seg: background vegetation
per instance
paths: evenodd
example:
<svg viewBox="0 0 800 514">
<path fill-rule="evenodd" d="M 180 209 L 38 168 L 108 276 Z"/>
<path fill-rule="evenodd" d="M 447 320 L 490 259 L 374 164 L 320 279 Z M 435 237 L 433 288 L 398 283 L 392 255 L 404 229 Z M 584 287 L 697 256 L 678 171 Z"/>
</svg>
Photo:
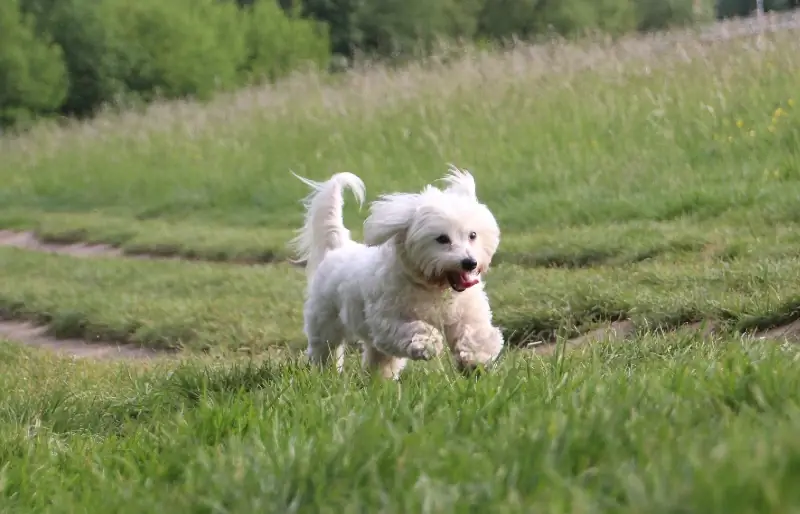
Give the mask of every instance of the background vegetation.
<svg viewBox="0 0 800 514">
<path fill-rule="evenodd" d="M 88 116 L 107 106 L 126 106 L 159 98 L 207 98 L 216 92 L 272 80 L 309 65 L 325 69 L 332 61 L 337 69 L 356 58 L 403 59 L 429 53 L 449 41 L 495 44 L 517 39 L 530 40 L 556 35 L 573 36 L 597 30 L 613 35 L 689 24 L 710 18 L 715 11 L 718 16 L 744 15 L 755 9 L 755 0 L 723 0 L 712 6 L 710 0 L 283 0 L 138 0 L 5 0 L 0 8 L 2 31 L 0 50 L 0 127 L 23 126 L 36 117 L 56 115 Z M 766 9 L 779 10 L 796 6 L 798 0 L 766 0 Z"/>
</svg>

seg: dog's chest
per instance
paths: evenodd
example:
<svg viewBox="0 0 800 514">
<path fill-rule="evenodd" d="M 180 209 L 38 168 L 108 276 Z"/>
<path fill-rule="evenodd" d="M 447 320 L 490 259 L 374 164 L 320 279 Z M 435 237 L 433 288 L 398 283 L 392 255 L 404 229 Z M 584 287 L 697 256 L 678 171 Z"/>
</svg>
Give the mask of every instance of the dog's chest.
<svg viewBox="0 0 800 514">
<path fill-rule="evenodd" d="M 422 296 L 418 298 L 410 305 L 411 313 L 414 318 L 422 320 L 434 325 L 439 325 L 443 323 L 449 323 L 456 315 L 456 307 L 452 295 L 448 292 L 443 295 L 437 295 L 436 297 L 426 296 Z"/>
</svg>

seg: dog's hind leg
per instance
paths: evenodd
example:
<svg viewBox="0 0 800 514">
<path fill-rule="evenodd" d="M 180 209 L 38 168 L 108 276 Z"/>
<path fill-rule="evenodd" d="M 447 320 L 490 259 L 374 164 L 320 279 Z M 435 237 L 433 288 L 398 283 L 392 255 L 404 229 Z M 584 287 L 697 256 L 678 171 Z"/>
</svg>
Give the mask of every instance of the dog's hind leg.
<svg viewBox="0 0 800 514">
<path fill-rule="evenodd" d="M 317 338 L 309 338 L 309 341 L 306 353 L 311 363 L 321 367 L 327 365 L 333 356 L 337 371 L 340 373 L 344 370 L 344 357 L 345 347 L 342 340 L 334 341 L 329 339 Z"/>
<path fill-rule="evenodd" d="M 307 324 L 306 331 L 308 339 L 307 355 L 311 363 L 321 367 L 325 366 L 330 360 L 332 355 L 334 357 L 336 368 L 339 373 L 343 372 L 344 364 L 344 354 L 345 350 L 344 339 L 344 329 L 336 319 L 326 319 L 312 318 Z"/>
<path fill-rule="evenodd" d="M 362 364 L 364 369 L 370 373 L 388 379 L 398 379 L 407 362 L 407 359 L 388 355 L 381 352 L 369 344 L 363 344 Z"/>
</svg>

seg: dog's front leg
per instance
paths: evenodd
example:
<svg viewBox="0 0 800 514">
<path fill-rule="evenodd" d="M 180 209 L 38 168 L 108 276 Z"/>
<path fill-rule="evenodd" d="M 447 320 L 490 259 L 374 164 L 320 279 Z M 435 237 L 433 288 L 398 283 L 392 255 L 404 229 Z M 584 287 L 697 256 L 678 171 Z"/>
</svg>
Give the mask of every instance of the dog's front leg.
<svg viewBox="0 0 800 514">
<path fill-rule="evenodd" d="M 371 325 L 371 332 L 374 346 L 381 352 L 395 357 L 408 358 L 414 360 L 429 360 L 440 353 L 443 347 L 443 338 L 441 332 L 431 325 L 420 320 L 408 321 L 392 320 L 383 319 Z"/>
<path fill-rule="evenodd" d="M 466 325 L 458 323 L 447 326 L 445 331 L 448 344 L 458 367 L 462 371 L 470 371 L 480 366 L 487 366 L 494 362 L 502 351 L 504 344 L 502 333 L 498 328 L 486 323 L 474 325 Z"/>
</svg>

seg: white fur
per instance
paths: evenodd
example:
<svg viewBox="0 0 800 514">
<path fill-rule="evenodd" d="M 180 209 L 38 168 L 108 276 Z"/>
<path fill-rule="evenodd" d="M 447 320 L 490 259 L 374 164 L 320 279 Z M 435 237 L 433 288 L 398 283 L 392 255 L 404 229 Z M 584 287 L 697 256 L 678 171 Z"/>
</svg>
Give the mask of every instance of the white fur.
<svg viewBox="0 0 800 514">
<path fill-rule="evenodd" d="M 397 378 L 408 360 L 428 360 L 438 354 L 446 343 L 461 370 L 491 364 L 505 345 L 500 330 L 492 325 L 492 314 L 482 281 L 462 292 L 456 292 L 448 283 L 445 273 L 462 271 L 462 259 L 474 258 L 483 277 L 499 244 L 500 231 L 491 211 L 477 200 L 474 180 L 469 172 L 450 166 L 450 172 L 443 180 L 446 187 L 442 190 L 429 185 L 420 193 L 399 193 L 384 195 L 371 204 L 371 211 L 364 225 L 365 245 L 351 240 L 342 220 L 343 188 L 350 188 L 362 204 L 364 197 L 364 183 L 352 173 L 340 173 L 321 183 L 298 177 L 313 189 L 305 201 L 307 211 L 304 225 L 293 242 L 301 261 L 305 260 L 308 280 L 304 317 L 305 332 L 308 338 L 307 354 L 312 362 L 323 366 L 333 355 L 338 369 L 342 371 L 344 343 L 363 343 L 363 367 L 387 378 Z M 451 239 L 448 245 L 435 240 L 443 233 Z M 478 236 L 471 241 L 470 232 Z"/>
</svg>

